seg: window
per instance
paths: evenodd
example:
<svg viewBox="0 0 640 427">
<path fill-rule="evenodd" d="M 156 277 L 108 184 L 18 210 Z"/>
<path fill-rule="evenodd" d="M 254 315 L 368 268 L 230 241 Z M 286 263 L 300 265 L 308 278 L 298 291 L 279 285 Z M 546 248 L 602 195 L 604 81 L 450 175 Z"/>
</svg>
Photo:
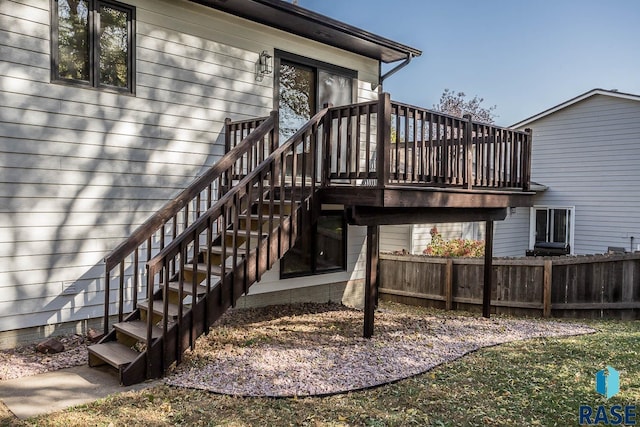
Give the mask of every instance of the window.
<svg viewBox="0 0 640 427">
<path fill-rule="evenodd" d="M 574 207 L 532 207 L 531 224 L 530 249 L 537 243 L 542 242 L 548 242 L 569 244 L 573 252 L 573 237 Z"/>
<path fill-rule="evenodd" d="M 52 79 L 61 82 L 97 87 L 126 92 L 133 92 L 134 86 L 134 8 L 117 2 L 92 0 L 52 0 Z"/>
<path fill-rule="evenodd" d="M 299 235 L 294 246 L 282 257 L 280 272 L 282 278 L 302 276 L 341 271 L 346 271 L 346 246 L 347 240 L 346 235 L 347 227 L 345 215 L 341 210 L 340 212 L 322 212 L 315 227 L 304 235 Z"/>
</svg>

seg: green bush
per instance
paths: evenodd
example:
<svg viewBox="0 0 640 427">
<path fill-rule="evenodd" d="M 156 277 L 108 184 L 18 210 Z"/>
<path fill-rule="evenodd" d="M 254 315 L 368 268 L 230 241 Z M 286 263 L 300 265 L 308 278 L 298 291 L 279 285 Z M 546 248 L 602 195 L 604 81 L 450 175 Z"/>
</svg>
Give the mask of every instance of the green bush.
<svg viewBox="0 0 640 427">
<path fill-rule="evenodd" d="M 476 258 L 484 256 L 485 242 L 482 240 L 458 239 L 448 240 L 444 240 L 436 227 L 433 227 L 430 232 L 432 238 L 431 242 L 423 252 L 423 254 L 430 256 L 443 257 L 472 257 Z"/>
</svg>

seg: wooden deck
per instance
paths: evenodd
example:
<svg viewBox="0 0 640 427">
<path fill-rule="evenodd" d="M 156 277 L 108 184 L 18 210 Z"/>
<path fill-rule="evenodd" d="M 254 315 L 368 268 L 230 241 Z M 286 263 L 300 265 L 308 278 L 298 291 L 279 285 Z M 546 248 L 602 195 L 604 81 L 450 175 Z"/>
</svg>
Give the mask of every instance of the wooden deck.
<svg viewBox="0 0 640 427">
<path fill-rule="evenodd" d="M 106 257 L 104 339 L 90 351 L 92 365 L 108 363 L 118 368 L 123 385 L 161 376 L 173 362 L 179 363 L 184 352 L 243 294 L 293 246 L 297 236 L 313 224 L 322 204 L 342 204 L 351 224 L 367 226 L 364 337 L 373 335 L 374 310 L 378 299 L 378 247 L 379 225 L 433 222 L 486 221 L 489 240 L 494 220 L 505 219 L 508 207 L 531 206 L 530 173 L 531 133 L 514 131 L 392 102 L 386 93 L 377 101 L 332 108 L 327 105 L 286 142 L 278 141 L 278 112 L 267 118 L 225 124 L 226 154 L 210 169 L 156 213 Z M 116 350 L 136 342 L 148 343 L 139 354 Z M 108 317 L 117 312 L 119 327 L 111 330 Z M 146 334 L 125 323 L 146 324 Z M 485 296 L 490 295 L 491 278 L 485 276 Z M 491 251 L 485 256 L 485 271 L 490 271 Z M 488 315 L 488 299 L 484 311 Z"/>
</svg>

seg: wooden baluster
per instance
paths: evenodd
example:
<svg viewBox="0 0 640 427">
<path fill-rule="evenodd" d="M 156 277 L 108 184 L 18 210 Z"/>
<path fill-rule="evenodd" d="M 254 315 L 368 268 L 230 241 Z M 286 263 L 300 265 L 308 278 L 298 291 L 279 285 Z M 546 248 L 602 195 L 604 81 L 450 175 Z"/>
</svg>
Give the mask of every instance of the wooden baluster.
<svg viewBox="0 0 640 427">
<path fill-rule="evenodd" d="M 147 343 L 153 342 L 153 327 L 155 326 L 153 320 L 153 293 L 156 274 L 155 270 L 147 270 Z M 151 357 L 147 357 L 147 372 L 154 372 L 153 368 L 155 360 Z M 162 334 L 164 339 L 162 340 L 163 348 L 166 341 L 167 331 L 166 327 L 163 327 Z M 164 274 L 165 278 L 169 278 L 169 274 Z M 163 358 L 167 351 L 162 351 Z M 160 361 L 161 365 L 162 361 Z"/>
<path fill-rule="evenodd" d="M 341 154 L 342 148 L 342 110 L 337 110 L 337 127 L 336 146 L 337 150 L 336 151 L 336 161 L 337 177 L 340 178 L 342 170 L 342 158 Z"/>
<path fill-rule="evenodd" d="M 230 118 L 226 118 L 225 121 L 225 154 L 229 152 L 231 148 L 231 135 L 232 127 L 231 122 L 232 122 Z"/>
<path fill-rule="evenodd" d="M 133 301 L 133 311 L 137 308 L 138 297 L 139 277 L 138 269 L 139 259 L 139 246 L 134 250 L 133 269 L 132 267 L 133 279 L 133 291 L 132 295 Z"/>
<path fill-rule="evenodd" d="M 347 121 L 346 136 L 346 161 L 345 170 L 347 177 L 351 180 L 352 176 L 353 148 L 352 146 L 353 142 L 353 117 L 351 113 L 351 108 L 346 110 L 346 117 Z"/>
<path fill-rule="evenodd" d="M 359 106 L 354 108 L 356 115 L 356 125 L 355 123 L 356 130 L 355 153 L 355 178 L 360 178 L 361 176 L 360 172 L 361 168 L 360 165 L 362 156 L 361 153 L 361 138 L 362 128 L 361 130 L 362 125 L 361 123 L 362 107 Z"/>
<path fill-rule="evenodd" d="M 533 130 L 530 128 L 526 128 L 525 131 L 526 148 L 523 153 L 523 162 L 524 168 L 522 169 L 526 172 L 523 173 L 523 191 L 529 191 L 531 182 L 531 160 L 533 137 Z"/>
<path fill-rule="evenodd" d="M 109 320 L 110 288 L 110 269 L 108 264 L 106 264 L 105 269 L 104 295 L 104 309 L 103 330 L 103 334 L 106 335 L 109 331 Z"/>
<path fill-rule="evenodd" d="M 389 156 L 391 152 L 391 103 L 389 93 L 384 93 L 379 96 L 377 107 L 377 132 L 376 141 L 377 161 L 376 170 L 377 186 L 381 189 L 385 187 L 389 182 L 390 166 Z"/>
<path fill-rule="evenodd" d="M 444 145 L 442 139 L 442 116 L 438 115 L 436 117 L 436 150 L 434 163 L 435 167 L 436 177 L 436 182 L 439 183 L 444 182 L 443 173 L 443 166 L 442 168 Z"/>
<path fill-rule="evenodd" d="M 245 212 L 247 220 L 245 222 L 245 242 L 247 258 L 245 259 L 244 268 L 243 288 L 245 295 L 248 290 L 248 275 L 249 271 L 248 262 L 249 254 L 251 246 L 251 223 L 250 219 L 252 198 L 252 191 L 253 182 L 249 181 L 251 182 L 247 183 L 245 188 L 246 194 L 246 210 Z"/>
<path fill-rule="evenodd" d="M 153 304 L 153 297 L 155 277 L 155 270 L 148 270 L 147 273 L 147 329 L 147 343 L 152 342 L 152 332 L 154 324 L 153 319 Z M 147 372 L 153 372 L 153 358 L 147 356 Z"/>
<path fill-rule="evenodd" d="M 125 264 L 124 260 L 120 262 L 119 276 L 120 274 L 119 281 L 119 293 L 118 316 L 118 321 L 122 323 L 124 316 L 123 317 L 124 310 L 124 287 L 125 279 L 124 281 L 125 269 Z"/>
<path fill-rule="evenodd" d="M 434 134 L 434 119 L 433 114 L 429 113 L 429 123 L 428 127 L 429 137 L 429 148 L 428 165 L 429 163 L 428 171 L 430 176 L 428 180 L 430 183 L 436 181 L 437 174 L 435 173 L 436 169 L 435 157 L 434 142 L 433 138 Z"/>
<path fill-rule="evenodd" d="M 395 155 L 393 160 L 394 166 L 394 173 L 393 175 L 394 181 L 399 181 L 400 177 L 400 145 L 402 141 L 401 132 L 401 107 L 398 107 L 396 111 L 395 128 L 396 132 L 395 143 Z"/>
<path fill-rule="evenodd" d="M 275 175 L 275 168 L 276 162 L 272 160 L 270 164 L 269 173 L 269 213 L 268 226 L 269 234 L 267 260 L 268 265 L 271 266 L 273 260 L 278 259 L 273 256 L 273 249 L 272 251 L 273 243 L 272 235 L 274 228 L 274 209 Z"/>
<path fill-rule="evenodd" d="M 466 114 L 462 117 L 465 119 L 464 140 L 465 163 L 464 178 L 463 185 L 467 188 L 465 189 L 471 190 L 473 185 L 473 142 L 472 138 L 473 128 L 472 116 L 470 114 Z"/>
<path fill-rule="evenodd" d="M 228 216 L 230 208 L 228 204 L 226 204 L 222 207 L 221 218 L 221 226 L 218 230 L 221 237 L 221 250 L 223 262 L 221 266 L 220 299 L 220 305 L 224 306 L 227 297 L 229 296 L 227 292 L 226 271 L 227 238 L 226 234 L 228 226 Z M 232 252 L 232 272 L 237 264 L 236 255 L 237 257 L 237 249 Z"/>
<path fill-rule="evenodd" d="M 261 249 L 263 230 L 263 212 L 264 190 L 264 170 L 259 172 L 258 180 L 258 199 L 257 208 L 258 224 L 258 234 L 256 254 L 256 280 L 260 282 L 261 276 L 261 267 L 260 262 L 261 256 Z M 268 230 L 267 235 L 267 242 L 269 242 L 270 230 Z M 268 269 L 268 265 L 265 269 Z"/>
<path fill-rule="evenodd" d="M 403 181 L 406 183 L 410 175 L 408 173 L 410 164 L 409 159 L 409 146 L 410 140 L 409 142 L 410 137 L 409 126 L 409 116 L 410 112 L 408 108 L 404 108 L 404 158 Z"/>
<path fill-rule="evenodd" d="M 290 215 L 291 225 L 289 228 L 289 248 L 293 247 L 295 242 L 293 238 L 293 231 L 297 220 L 297 216 L 295 214 L 295 203 L 296 199 L 294 190 L 296 186 L 297 166 L 297 157 L 295 154 L 297 150 L 297 143 L 300 141 L 297 141 L 292 144 L 292 168 L 291 173 L 292 179 L 291 188 Z M 338 147 L 339 145 L 339 138 L 338 140 Z M 340 122 L 340 116 L 339 119 Z"/>
<path fill-rule="evenodd" d="M 372 151 L 371 134 L 371 129 L 372 125 L 371 120 L 371 107 L 368 103 L 365 107 L 366 122 L 365 146 L 365 156 L 366 160 L 365 166 L 366 178 L 372 178 L 371 151 Z"/>
<path fill-rule="evenodd" d="M 418 112 L 415 108 L 412 111 L 412 127 L 413 131 L 412 146 L 412 175 L 411 179 L 413 183 L 418 181 L 419 168 L 418 153 L 417 147 L 418 149 Z"/>
<path fill-rule="evenodd" d="M 238 258 L 238 238 L 239 228 L 240 200 L 236 192 L 233 198 L 233 203 L 231 207 L 233 215 L 232 221 L 233 219 L 232 245 L 233 249 L 234 271 L 233 280 L 231 284 L 231 296 L 230 294 L 232 306 L 235 307 L 236 301 L 235 288 L 236 276 L 235 272 L 236 268 L 236 264 L 235 263 Z M 248 254 L 248 248 L 245 252 L 245 264 Z M 226 239 L 226 235 L 222 237 Z"/>
</svg>

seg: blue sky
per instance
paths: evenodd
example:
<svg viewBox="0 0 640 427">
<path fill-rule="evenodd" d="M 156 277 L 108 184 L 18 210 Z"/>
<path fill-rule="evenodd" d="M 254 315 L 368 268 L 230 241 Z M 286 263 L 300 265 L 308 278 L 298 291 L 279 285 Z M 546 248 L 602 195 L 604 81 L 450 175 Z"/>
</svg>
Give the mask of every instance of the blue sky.
<svg viewBox="0 0 640 427">
<path fill-rule="evenodd" d="M 421 50 L 424 54 L 385 82 L 385 90 L 391 93 L 392 99 L 430 108 L 436 103 L 445 88 L 465 92 L 469 98 L 476 94 L 484 99 L 483 106 L 496 105 L 496 124 L 510 125 L 594 88 L 617 89 L 622 92 L 640 94 L 640 0 L 454 0 L 299 0 L 299 5 Z"/>
</svg>

